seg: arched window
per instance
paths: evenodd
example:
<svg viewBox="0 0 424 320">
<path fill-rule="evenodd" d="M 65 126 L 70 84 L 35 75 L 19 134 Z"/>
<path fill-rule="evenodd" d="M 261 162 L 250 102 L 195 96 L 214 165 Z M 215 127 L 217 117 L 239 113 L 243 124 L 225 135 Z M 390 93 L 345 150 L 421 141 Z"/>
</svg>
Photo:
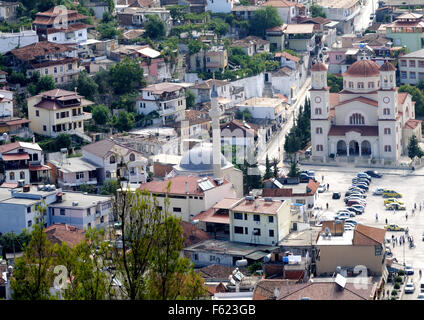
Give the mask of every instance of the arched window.
<svg viewBox="0 0 424 320">
<path fill-rule="evenodd" d="M 323 151 L 323 145 L 316 145 L 316 151 Z"/>
<path fill-rule="evenodd" d="M 364 88 L 364 83 L 362 82 L 358 82 L 357 86 L 359 90 L 360 89 Z"/>
<path fill-rule="evenodd" d="M 391 146 L 389 145 L 385 145 L 384 147 L 384 151 L 387 152 L 391 152 Z"/>
<path fill-rule="evenodd" d="M 131 161 L 135 161 L 135 155 L 134 154 L 130 154 L 129 158 L 130 160 Z"/>
<path fill-rule="evenodd" d="M 321 127 L 317 127 L 316 130 L 316 134 L 322 134 L 323 132 L 322 128 Z"/>
<path fill-rule="evenodd" d="M 26 172 L 22 171 L 20 173 L 20 179 L 25 179 L 25 173 Z"/>
<path fill-rule="evenodd" d="M 113 154 L 110 158 L 110 164 L 114 164 L 116 161 L 115 155 L 114 157 Z"/>
<path fill-rule="evenodd" d="M 350 124 L 353 125 L 364 125 L 365 123 L 364 117 L 360 114 L 359 113 L 355 113 L 350 116 Z"/>
<path fill-rule="evenodd" d="M 349 88 L 354 88 L 354 83 L 351 81 L 349 81 Z"/>
<path fill-rule="evenodd" d="M 315 108 L 315 114 L 317 115 L 321 115 L 322 113 L 322 109 L 320 108 Z"/>
<path fill-rule="evenodd" d="M 384 128 L 384 134 L 391 134 L 391 129 L 389 128 Z"/>
<path fill-rule="evenodd" d="M 368 82 L 368 88 L 374 88 L 374 82 Z"/>
<path fill-rule="evenodd" d="M 388 108 L 384 108 L 383 111 L 383 115 L 390 115 L 390 109 Z"/>
<path fill-rule="evenodd" d="M 10 172 L 9 176 L 10 178 L 10 180 L 15 180 L 15 176 L 14 172 Z"/>
</svg>

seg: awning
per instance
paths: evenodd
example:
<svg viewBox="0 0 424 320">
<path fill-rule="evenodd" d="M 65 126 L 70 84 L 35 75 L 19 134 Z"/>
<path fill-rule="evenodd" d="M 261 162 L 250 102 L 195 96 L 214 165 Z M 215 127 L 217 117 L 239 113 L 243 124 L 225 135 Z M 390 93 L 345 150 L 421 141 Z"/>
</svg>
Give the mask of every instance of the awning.
<svg viewBox="0 0 424 320">
<path fill-rule="evenodd" d="M 2 159 L 5 161 L 14 161 L 25 160 L 29 160 L 30 158 L 28 153 L 21 153 L 17 154 L 4 154 L 2 155 Z"/>
<path fill-rule="evenodd" d="M 42 165 L 30 165 L 29 168 L 30 171 L 40 171 L 51 170 L 52 168 L 48 166 Z"/>
<path fill-rule="evenodd" d="M 261 259 L 269 254 L 268 252 L 260 251 L 256 251 L 254 252 L 249 254 L 244 257 L 247 259 L 255 260 L 259 260 Z"/>
</svg>

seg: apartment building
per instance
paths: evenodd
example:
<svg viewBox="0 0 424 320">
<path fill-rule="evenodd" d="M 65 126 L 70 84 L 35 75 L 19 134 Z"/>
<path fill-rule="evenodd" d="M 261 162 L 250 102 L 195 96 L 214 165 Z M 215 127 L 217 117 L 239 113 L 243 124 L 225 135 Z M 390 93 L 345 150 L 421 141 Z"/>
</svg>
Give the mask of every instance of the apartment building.
<svg viewBox="0 0 424 320">
<path fill-rule="evenodd" d="M 86 140 L 84 133 L 84 121 L 91 119 L 91 113 L 84 112 L 83 108 L 94 103 L 79 95 L 75 92 L 58 89 L 43 92 L 28 99 L 28 117 L 31 122 L 30 127 L 33 132 L 45 136 L 55 137 L 62 133 L 75 134 Z"/>
<path fill-rule="evenodd" d="M 403 55 L 398 58 L 398 66 L 400 77 L 400 83 L 405 84 L 416 85 L 420 80 L 424 80 L 424 49 L 421 49 L 408 54 Z"/>
<path fill-rule="evenodd" d="M 422 49 L 424 46 L 424 17 L 422 14 L 412 13 L 404 13 L 398 17 L 395 21 L 387 25 L 385 29 L 386 33 L 386 37 L 392 39 L 394 47 L 402 47 L 404 46 L 408 48 L 409 52 L 413 52 Z"/>
<path fill-rule="evenodd" d="M 270 45 L 270 50 L 283 50 L 285 47 L 284 30 L 286 29 L 287 25 L 283 24 L 283 25 L 270 28 L 266 30 L 266 40 L 269 41 Z"/>
<path fill-rule="evenodd" d="M 87 29 L 94 27 L 84 23 L 83 20 L 89 18 L 81 14 L 74 10 L 66 10 L 64 13 L 59 6 L 52 8 L 47 11 L 37 13 L 33 24 L 36 29 L 40 39 L 40 41 L 48 41 L 63 44 L 84 44 L 87 40 Z"/>
<path fill-rule="evenodd" d="M 77 57 L 76 49 L 71 46 L 54 43 L 46 41 L 43 41 L 13 50 L 7 54 L 10 58 L 10 64 L 17 69 L 26 70 L 26 75 L 28 79 L 35 73 L 39 73 L 40 76 L 51 75 L 54 79 L 56 84 L 60 85 L 72 82 L 72 80 L 77 79 L 79 72 L 81 71 L 78 65 L 79 60 Z"/>
<path fill-rule="evenodd" d="M 165 82 L 162 83 L 154 84 L 142 89 L 141 92 L 141 96 L 137 98 L 136 103 L 137 113 L 147 115 L 152 112 L 156 111 L 159 115 L 160 121 L 163 125 L 177 121 L 180 121 L 184 119 L 184 114 L 186 107 L 185 88 L 177 84 Z"/>
<path fill-rule="evenodd" d="M 249 56 L 253 56 L 253 55 L 262 53 L 266 53 L 270 52 L 270 42 L 267 40 L 263 40 L 262 38 L 254 36 L 248 36 L 248 37 L 238 40 L 233 41 L 232 46 L 233 47 L 240 47 L 243 51 L 243 52 Z"/>
<path fill-rule="evenodd" d="M 213 13 L 231 13 L 232 10 L 234 5 L 234 0 L 209 0 L 205 1 L 207 2 L 205 10 L 207 11 L 211 11 Z"/>
<path fill-rule="evenodd" d="M 188 88 L 195 94 L 196 98 L 195 103 L 201 103 L 211 101 L 212 84 L 215 83 L 216 87 L 219 97 L 230 99 L 231 97 L 231 83 L 227 81 L 223 80 L 216 80 L 211 79 L 201 82 L 197 82 L 192 86 Z"/>
<path fill-rule="evenodd" d="M 1 1 L 0 2 L 0 20 L 3 20 L 9 22 L 14 22 L 17 18 L 17 9 L 19 6 L 19 2 Z"/>
<path fill-rule="evenodd" d="M 189 71 L 198 71 L 205 70 L 208 72 L 214 72 L 223 71 L 228 64 L 228 55 L 227 50 L 221 47 L 220 48 L 216 47 L 213 47 L 207 51 L 202 49 L 198 52 L 194 54 L 189 57 Z"/>
<path fill-rule="evenodd" d="M 354 32 L 354 26 L 355 18 L 359 15 L 361 8 L 361 1 L 357 0 L 344 0 L 340 1 L 328 0 L 318 0 L 316 3 L 317 6 L 321 7 L 326 15 L 326 18 L 335 21 L 339 22 L 337 25 L 337 30 L 343 34 L 349 34 Z"/>
<path fill-rule="evenodd" d="M 314 30 L 314 24 L 288 24 L 286 29 L 284 31 L 286 44 L 285 47 L 296 51 L 306 51 L 310 52 L 315 50 L 316 46 L 315 38 L 316 38 Z"/>
<path fill-rule="evenodd" d="M 5 182 L 14 186 L 17 186 L 19 181 L 24 184 L 28 184 L 30 183 L 34 184 L 47 181 L 49 177 L 49 167 L 44 165 L 44 158 L 43 160 L 42 150 L 38 144 L 34 143 L 20 142 L 21 141 L 3 145 L 0 146 L 0 157 L 3 164 Z"/>
<path fill-rule="evenodd" d="M 291 222 L 290 205 L 290 201 L 274 201 L 270 198 L 259 199 L 252 196 L 246 196 L 245 199 L 234 207 L 230 209 L 230 240 L 244 243 L 268 245 L 277 245 L 279 241 L 289 234 Z"/>
<path fill-rule="evenodd" d="M 262 3 L 262 7 L 269 6 L 275 7 L 281 19 L 286 23 L 293 23 L 295 18 L 296 17 L 300 15 L 305 15 L 306 13 L 305 6 L 297 1 L 277 0 L 271 0 Z"/>
<path fill-rule="evenodd" d="M 157 15 L 165 23 L 167 36 L 172 27 L 172 18 L 169 10 L 165 8 L 161 7 L 143 7 L 145 8 L 137 7 L 130 7 L 125 8 L 117 13 L 117 17 L 121 25 L 131 29 L 132 28 L 138 28 L 143 27 L 148 20 L 148 15 Z"/>
</svg>

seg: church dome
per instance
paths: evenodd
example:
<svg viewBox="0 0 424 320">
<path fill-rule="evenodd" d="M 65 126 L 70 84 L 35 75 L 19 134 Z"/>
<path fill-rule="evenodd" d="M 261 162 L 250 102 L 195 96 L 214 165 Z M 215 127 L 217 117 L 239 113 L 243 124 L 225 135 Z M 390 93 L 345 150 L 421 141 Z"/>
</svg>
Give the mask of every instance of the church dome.
<svg viewBox="0 0 424 320">
<path fill-rule="evenodd" d="M 213 148 L 212 143 L 202 143 L 197 145 L 190 150 L 184 153 L 181 159 L 179 167 L 184 170 L 189 171 L 213 171 Z M 221 157 L 221 169 L 229 165 L 228 161 L 226 159 L 222 153 L 220 153 Z"/>
<path fill-rule="evenodd" d="M 380 68 L 380 71 L 396 71 L 396 69 L 390 62 L 386 61 Z"/>
<path fill-rule="evenodd" d="M 310 70 L 313 71 L 326 71 L 329 69 L 322 63 L 317 63 L 313 65 Z"/>
<path fill-rule="evenodd" d="M 344 75 L 354 77 L 368 77 L 379 76 L 380 69 L 378 65 L 378 64 L 373 61 L 369 60 L 359 60 L 352 64 L 347 70 L 344 74 Z"/>
</svg>

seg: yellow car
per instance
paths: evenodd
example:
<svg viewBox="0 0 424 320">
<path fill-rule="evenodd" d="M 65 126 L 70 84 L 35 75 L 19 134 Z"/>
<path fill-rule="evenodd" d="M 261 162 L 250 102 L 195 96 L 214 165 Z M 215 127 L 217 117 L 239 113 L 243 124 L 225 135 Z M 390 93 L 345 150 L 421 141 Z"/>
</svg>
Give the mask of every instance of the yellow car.
<svg viewBox="0 0 424 320">
<path fill-rule="evenodd" d="M 393 202 L 394 203 L 390 203 L 385 205 L 387 211 L 388 210 L 406 210 L 406 207 L 403 205 Z"/>
<path fill-rule="evenodd" d="M 397 225 L 391 224 L 393 225 L 386 225 L 384 228 L 388 231 L 405 231 L 405 229 L 401 227 L 400 227 Z"/>
<path fill-rule="evenodd" d="M 394 198 L 389 198 L 385 200 L 384 201 L 384 205 L 386 205 L 392 203 L 396 203 L 402 205 L 404 205 L 404 202 L 398 200 Z"/>
<path fill-rule="evenodd" d="M 393 190 L 384 190 L 382 195 L 384 199 L 385 198 L 401 198 L 402 196 L 403 195 Z"/>
</svg>

